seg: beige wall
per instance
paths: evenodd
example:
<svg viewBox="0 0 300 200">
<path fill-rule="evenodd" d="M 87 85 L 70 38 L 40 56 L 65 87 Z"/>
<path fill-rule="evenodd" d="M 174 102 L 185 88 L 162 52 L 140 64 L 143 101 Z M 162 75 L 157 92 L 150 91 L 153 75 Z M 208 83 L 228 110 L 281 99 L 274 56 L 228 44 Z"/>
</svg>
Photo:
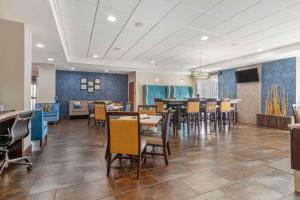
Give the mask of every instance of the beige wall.
<svg viewBox="0 0 300 200">
<path fill-rule="evenodd" d="M 256 124 L 256 114 L 261 112 L 261 83 L 260 81 L 259 82 L 239 83 L 237 85 L 237 98 L 242 100 L 242 101 L 238 103 L 238 118 L 239 122 L 247 124 L 254 125 Z M 242 68 L 238 68 L 237 70 L 243 70 L 253 68 L 258 68 L 259 76 L 259 81 L 261 77 L 261 64 L 256 65 L 246 66 Z"/>
<path fill-rule="evenodd" d="M 300 57 L 297 57 L 296 60 L 296 103 L 299 104 L 300 104 Z"/>
<path fill-rule="evenodd" d="M 143 85 L 182 85 L 193 86 L 193 82 L 190 75 L 183 75 L 164 73 L 144 72 L 136 72 L 136 101 L 137 105 L 143 104 Z M 181 78 L 183 78 L 184 82 L 185 83 L 180 83 Z M 160 82 L 155 82 L 156 77 L 157 79 L 158 77 L 159 81 Z"/>
<path fill-rule="evenodd" d="M 32 35 L 30 30 L 24 24 L 0 19 L 0 104 L 4 104 L 5 109 L 28 110 L 30 109 L 30 94 L 31 77 L 32 53 Z M 23 142 L 23 151 L 30 146 L 30 140 L 31 136 L 29 135 Z"/>
<path fill-rule="evenodd" d="M 52 103 L 54 102 L 56 91 L 55 93 L 56 71 L 55 66 L 52 64 L 42 64 L 38 63 L 40 64 L 34 64 L 34 66 L 38 68 L 38 73 L 39 75 L 37 79 L 37 102 L 42 103 Z"/>
</svg>

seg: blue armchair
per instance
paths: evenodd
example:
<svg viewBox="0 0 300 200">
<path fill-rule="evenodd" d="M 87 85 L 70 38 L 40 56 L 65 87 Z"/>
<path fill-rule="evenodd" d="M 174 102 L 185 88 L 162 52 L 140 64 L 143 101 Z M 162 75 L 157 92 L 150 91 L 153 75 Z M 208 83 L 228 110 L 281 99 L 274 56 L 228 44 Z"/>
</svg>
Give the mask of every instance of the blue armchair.
<svg viewBox="0 0 300 200">
<path fill-rule="evenodd" d="M 47 138 L 48 128 L 48 122 L 46 121 L 45 120 L 43 116 L 43 111 L 39 110 L 35 110 L 34 113 L 34 115 L 31 122 L 31 141 L 35 141 L 39 140 L 40 142 L 40 146 L 42 146 L 43 140 L 46 136 Z"/>
<path fill-rule="evenodd" d="M 46 105 L 51 105 L 52 109 L 51 111 L 47 112 L 44 111 L 43 114 L 44 121 L 51 122 L 57 122 L 59 119 L 59 104 L 57 103 L 36 103 L 35 105 L 35 109 L 38 110 L 43 110 L 43 107 Z"/>
</svg>

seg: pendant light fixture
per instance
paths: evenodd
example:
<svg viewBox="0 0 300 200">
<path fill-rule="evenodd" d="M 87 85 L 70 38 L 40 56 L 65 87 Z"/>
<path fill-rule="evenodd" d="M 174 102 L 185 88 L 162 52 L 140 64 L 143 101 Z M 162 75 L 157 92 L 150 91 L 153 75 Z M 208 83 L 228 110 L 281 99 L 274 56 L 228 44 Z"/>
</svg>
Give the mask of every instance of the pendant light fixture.
<svg viewBox="0 0 300 200">
<path fill-rule="evenodd" d="M 192 72 L 192 77 L 198 79 L 207 79 L 209 77 L 209 73 L 201 71 L 202 64 L 201 55 L 200 55 L 199 70 L 193 71 Z"/>
</svg>

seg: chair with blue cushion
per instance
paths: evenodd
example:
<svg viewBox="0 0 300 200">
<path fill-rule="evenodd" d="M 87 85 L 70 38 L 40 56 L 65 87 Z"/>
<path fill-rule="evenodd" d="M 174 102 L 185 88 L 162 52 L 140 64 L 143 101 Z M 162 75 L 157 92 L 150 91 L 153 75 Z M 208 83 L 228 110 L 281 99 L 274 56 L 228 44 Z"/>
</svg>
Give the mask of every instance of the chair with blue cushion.
<svg viewBox="0 0 300 200">
<path fill-rule="evenodd" d="M 47 139 L 48 127 L 48 123 L 44 118 L 44 116 L 43 111 L 39 110 L 35 110 L 34 113 L 34 115 L 32 119 L 31 126 L 31 141 L 35 141 L 39 140 L 40 141 L 40 145 L 42 148 L 43 140 L 43 139 Z"/>
<path fill-rule="evenodd" d="M 57 103 L 36 103 L 35 105 L 35 109 L 38 110 L 42 110 L 43 112 L 44 121 L 51 122 L 58 122 L 59 120 L 59 104 Z"/>
</svg>

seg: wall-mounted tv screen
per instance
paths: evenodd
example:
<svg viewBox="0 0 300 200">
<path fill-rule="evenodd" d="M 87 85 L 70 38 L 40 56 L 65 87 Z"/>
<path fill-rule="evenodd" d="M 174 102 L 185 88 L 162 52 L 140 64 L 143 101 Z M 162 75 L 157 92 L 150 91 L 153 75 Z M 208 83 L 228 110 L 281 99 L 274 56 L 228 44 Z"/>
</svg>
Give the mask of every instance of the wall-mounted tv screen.
<svg viewBox="0 0 300 200">
<path fill-rule="evenodd" d="M 235 73 L 236 79 L 237 84 L 238 83 L 255 82 L 259 81 L 259 77 L 257 68 L 253 68 L 251 69 L 244 70 L 240 71 L 236 71 Z"/>
</svg>

